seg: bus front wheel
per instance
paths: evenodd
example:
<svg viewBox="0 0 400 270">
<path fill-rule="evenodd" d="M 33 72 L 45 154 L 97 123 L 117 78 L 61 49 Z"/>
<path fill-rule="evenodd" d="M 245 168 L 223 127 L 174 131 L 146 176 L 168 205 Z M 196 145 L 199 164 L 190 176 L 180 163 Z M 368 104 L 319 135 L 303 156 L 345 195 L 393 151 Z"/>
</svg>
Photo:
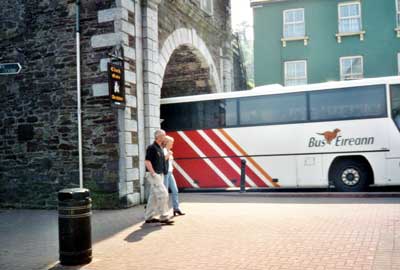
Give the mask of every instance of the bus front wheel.
<svg viewBox="0 0 400 270">
<path fill-rule="evenodd" d="M 331 179 L 334 184 L 337 191 L 344 192 L 358 192 L 366 190 L 368 186 L 370 175 L 368 166 L 362 161 L 348 159 L 344 159 L 339 161 L 333 166 L 331 175 Z"/>
</svg>

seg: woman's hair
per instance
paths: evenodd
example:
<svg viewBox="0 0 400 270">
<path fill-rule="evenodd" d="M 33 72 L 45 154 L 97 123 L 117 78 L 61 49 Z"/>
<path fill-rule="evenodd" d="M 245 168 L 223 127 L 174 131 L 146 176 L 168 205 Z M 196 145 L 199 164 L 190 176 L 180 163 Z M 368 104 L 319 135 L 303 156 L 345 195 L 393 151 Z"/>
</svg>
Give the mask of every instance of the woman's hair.
<svg viewBox="0 0 400 270">
<path fill-rule="evenodd" d="M 170 136 L 165 136 L 165 138 L 164 142 L 166 143 L 170 142 L 174 142 L 174 138 Z"/>
</svg>

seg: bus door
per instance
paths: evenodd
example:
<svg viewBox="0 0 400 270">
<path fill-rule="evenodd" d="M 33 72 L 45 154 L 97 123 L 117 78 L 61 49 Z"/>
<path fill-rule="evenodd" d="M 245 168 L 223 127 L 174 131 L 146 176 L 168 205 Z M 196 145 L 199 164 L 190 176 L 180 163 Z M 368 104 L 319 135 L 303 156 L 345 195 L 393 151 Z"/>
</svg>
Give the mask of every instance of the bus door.
<svg viewBox="0 0 400 270">
<path fill-rule="evenodd" d="M 388 127 L 390 144 L 390 150 L 387 154 L 387 172 L 388 180 L 392 184 L 400 184 L 400 85 L 390 85 L 390 92 L 391 120 Z"/>
</svg>

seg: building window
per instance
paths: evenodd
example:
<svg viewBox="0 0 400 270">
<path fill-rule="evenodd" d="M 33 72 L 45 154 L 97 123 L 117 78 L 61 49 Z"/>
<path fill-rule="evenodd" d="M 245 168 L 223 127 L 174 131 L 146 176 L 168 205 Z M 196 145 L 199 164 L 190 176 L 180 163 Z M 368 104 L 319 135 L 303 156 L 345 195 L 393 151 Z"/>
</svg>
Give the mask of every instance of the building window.
<svg viewBox="0 0 400 270">
<path fill-rule="evenodd" d="M 346 80 L 359 79 L 363 78 L 363 60 L 362 56 L 353 56 L 349 57 L 341 57 L 340 60 L 340 66 L 341 80 Z"/>
<path fill-rule="evenodd" d="M 397 34 L 397 37 L 400 38 L 400 0 L 394 0 L 396 1 L 395 5 L 396 3 L 396 21 L 397 21 L 395 30 Z"/>
<path fill-rule="evenodd" d="M 213 0 L 200 0 L 200 5 L 202 9 L 210 15 L 214 14 L 213 13 Z"/>
<path fill-rule="evenodd" d="M 361 4 L 358 2 L 352 2 L 348 3 L 345 3 L 339 4 L 339 33 L 357 33 L 361 31 L 362 30 L 361 21 Z"/>
<path fill-rule="evenodd" d="M 304 13 L 304 9 L 292 9 L 290 10 L 286 10 L 285 9 L 283 18 L 284 26 L 283 33 L 284 31 L 284 38 L 289 38 L 304 37 L 305 35 L 305 26 Z"/>
<path fill-rule="evenodd" d="M 285 84 L 285 86 L 301 85 L 306 84 L 307 84 L 307 62 L 305 61 L 290 61 L 284 63 Z"/>
<path fill-rule="evenodd" d="M 396 9 L 397 13 L 396 11 L 397 17 L 396 15 L 397 23 L 397 28 L 399 28 L 400 26 L 400 0 L 396 0 Z"/>
</svg>

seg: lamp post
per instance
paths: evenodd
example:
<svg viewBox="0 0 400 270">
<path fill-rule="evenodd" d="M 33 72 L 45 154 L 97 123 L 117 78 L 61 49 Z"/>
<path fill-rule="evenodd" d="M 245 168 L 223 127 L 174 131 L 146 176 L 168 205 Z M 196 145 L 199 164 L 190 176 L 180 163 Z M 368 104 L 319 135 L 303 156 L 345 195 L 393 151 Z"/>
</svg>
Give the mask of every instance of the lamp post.
<svg viewBox="0 0 400 270">
<path fill-rule="evenodd" d="M 81 107 L 81 77 L 80 54 L 80 4 L 81 4 L 80 0 L 76 0 L 76 56 L 77 78 L 77 110 L 78 132 L 78 139 L 79 161 L 79 184 L 80 188 L 83 188 L 83 169 L 82 146 L 82 130 Z"/>
</svg>

